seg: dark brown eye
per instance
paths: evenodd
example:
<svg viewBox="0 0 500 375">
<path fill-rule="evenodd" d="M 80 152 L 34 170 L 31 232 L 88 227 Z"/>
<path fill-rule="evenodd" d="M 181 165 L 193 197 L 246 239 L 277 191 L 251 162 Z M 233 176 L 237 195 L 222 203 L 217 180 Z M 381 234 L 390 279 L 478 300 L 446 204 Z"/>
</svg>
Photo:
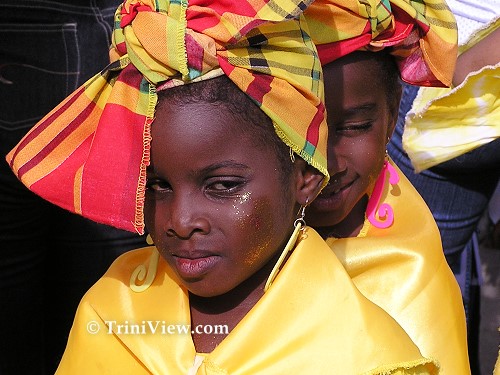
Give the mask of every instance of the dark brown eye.
<svg viewBox="0 0 500 375">
<path fill-rule="evenodd" d="M 170 185 L 166 182 L 160 179 L 154 178 L 149 179 L 149 177 L 146 184 L 146 188 L 148 191 L 155 192 L 161 192 L 170 191 L 171 189 Z"/>
<path fill-rule="evenodd" d="M 355 133 L 356 132 L 363 132 L 368 130 L 372 128 L 373 124 L 373 122 L 369 121 L 371 122 L 355 123 L 348 123 L 337 126 L 336 125 L 335 131 L 338 132 L 344 133 L 349 132 Z"/>
</svg>

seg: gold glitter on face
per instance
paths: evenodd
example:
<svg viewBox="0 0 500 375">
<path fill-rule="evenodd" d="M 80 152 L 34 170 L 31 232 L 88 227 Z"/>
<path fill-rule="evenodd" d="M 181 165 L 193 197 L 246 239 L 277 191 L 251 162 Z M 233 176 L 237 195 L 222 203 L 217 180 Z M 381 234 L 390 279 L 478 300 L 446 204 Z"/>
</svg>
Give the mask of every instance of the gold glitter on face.
<svg viewBox="0 0 500 375">
<path fill-rule="evenodd" d="M 224 294 L 256 275 L 276 255 L 280 252 L 290 233 L 295 215 L 294 181 L 290 180 L 288 185 L 284 185 L 281 176 L 275 171 L 281 164 L 273 148 L 260 149 L 255 147 L 255 141 L 249 133 L 234 140 L 234 134 L 241 130 L 241 124 L 235 124 L 233 116 L 208 103 L 187 104 L 180 107 L 163 100 L 158 106 L 155 125 L 152 129 L 151 165 L 148 171 L 148 190 L 146 195 L 145 214 L 147 225 L 162 256 L 179 277 L 184 286 L 193 294 L 204 297 L 210 297 Z"/>
<path fill-rule="evenodd" d="M 271 244 L 273 225 L 273 218 L 271 206 L 267 200 L 260 199 L 253 202 L 249 199 L 246 203 L 251 207 L 247 214 L 243 209 L 237 219 L 237 225 L 241 230 L 245 230 L 249 233 L 247 242 L 253 245 L 249 248 L 247 248 L 245 256 L 244 263 L 250 265 L 259 261 L 269 248 Z"/>
<path fill-rule="evenodd" d="M 244 194 L 240 195 L 236 203 L 233 204 L 233 207 L 237 216 L 237 217 L 241 217 L 245 215 L 245 204 L 249 202 L 251 196 L 251 192 L 245 192 Z"/>
</svg>

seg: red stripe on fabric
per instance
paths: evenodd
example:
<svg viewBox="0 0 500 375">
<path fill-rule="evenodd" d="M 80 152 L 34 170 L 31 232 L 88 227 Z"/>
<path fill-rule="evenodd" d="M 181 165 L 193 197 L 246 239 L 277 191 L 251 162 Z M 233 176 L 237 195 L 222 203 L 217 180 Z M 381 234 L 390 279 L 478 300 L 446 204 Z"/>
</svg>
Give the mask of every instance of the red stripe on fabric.
<svg viewBox="0 0 500 375">
<path fill-rule="evenodd" d="M 52 124 L 54 120 L 67 110 L 67 108 L 73 104 L 84 92 L 85 88 L 83 86 L 72 94 L 61 107 L 44 120 L 36 125 L 31 132 L 26 135 L 18 145 L 10 163 L 11 168 L 18 153 L 28 144 L 50 125 Z"/>
<path fill-rule="evenodd" d="M 231 74 L 235 69 L 235 66 L 231 64 L 224 58 L 220 56 L 218 56 L 218 59 L 219 65 L 225 74 L 225 76 L 226 74 L 229 78 Z"/>
<path fill-rule="evenodd" d="M 118 52 L 122 55 L 126 54 L 127 53 L 127 49 L 125 41 L 120 43 L 116 44 L 116 48 Z"/>
<path fill-rule="evenodd" d="M 140 3 L 135 3 L 129 6 L 129 9 L 128 13 L 125 6 L 122 7 L 121 12 L 122 17 L 120 23 L 120 27 L 123 28 L 130 24 L 135 18 L 139 11 L 140 12 L 152 12 L 153 10 L 147 5 L 145 5 L 139 2 Z"/>
<path fill-rule="evenodd" d="M 68 176 L 75 176 L 76 172 L 84 163 L 90 147 L 92 143 L 93 133 L 83 141 L 59 167 L 30 186 L 30 189 L 35 193 L 40 195 L 45 199 L 69 211 L 74 212 L 74 181 L 68 180 Z M 55 186 L 59 187 L 56 189 L 52 188 Z"/>
<path fill-rule="evenodd" d="M 35 156 L 19 169 L 18 174 L 19 179 L 27 172 L 32 168 L 37 165 L 45 158 L 58 146 L 76 129 L 85 121 L 92 112 L 96 105 L 94 102 L 90 102 L 80 114 L 63 129 L 59 132 L 57 136 L 51 141 Z"/>
<path fill-rule="evenodd" d="M 189 0 L 189 6 L 186 12 L 187 27 L 196 31 L 201 32 L 207 29 L 217 26 L 220 22 L 221 15 L 227 12 L 243 17 L 247 16 L 252 19 L 256 16 L 257 12 L 250 4 L 249 2 L 221 1 L 195 0 Z M 197 8 L 198 6 L 202 8 Z"/>
<path fill-rule="evenodd" d="M 261 74 L 255 72 L 251 73 L 254 78 L 246 90 L 246 93 L 259 103 L 262 104 L 263 98 L 265 95 L 271 91 L 271 84 L 274 78 L 273 76 L 265 74 Z"/>
<path fill-rule="evenodd" d="M 240 33 L 243 37 L 244 36 L 249 32 L 261 25 L 267 22 L 259 19 L 251 22 L 241 28 Z M 232 41 L 231 39 L 231 42 L 235 42 L 237 41 L 234 37 Z"/>
<path fill-rule="evenodd" d="M 324 65 L 368 45 L 372 41 L 371 32 L 369 34 L 365 33 L 359 36 L 349 39 L 332 43 L 319 45 L 317 47 L 319 57 L 322 65 Z"/>
<path fill-rule="evenodd" d="M 319 137 L 319 132 L 320 126 L 325 116 L 325 108 L 324 104 L 320 102 L 316 107 L 317 111 L 310 124 L 307 130 L 306 140 L 317 148 Z"/>
<path fill-rule="evenodd" d="M 376 40 L 381 39 L 381 40 L 386 39 L 388 40 L 383 43 L 386 47 L 398 44 L 405 40 L 412 31 L 415 26 L 415 19 L 399 8 L 393 5 L 393 11 L 395 24 L 394 30 L 383 33 L 376 38 Z M 423 30 L 427 33 L 428 26 L 424 24 L 419 23 L 420 26 L 424 26 Z M 418 39 L 415 43 L 418 44 Z"/>
<path fill-rule="evenodd" d="M 135 113 L 125 107 L 111 103 L 106 106 L 97 128 L 83 173 L 82 194 L 81 204 L 83 216 L 88 216 L 93 212 L 95 220 L 113 225 L 134 232 L 136 197 L 140 176 L 140 169 L 143 155 L 144 145 L 143 135 L 146 117 Z"/>
<path fill-rule="evenodd" d="M 395 34 L 399 35 L 400 34 L 406 35 L 406 36 L 410 34 L 416 23 L 420 27 L 424 34 L 425 35 L 430 30 L 430 26 L 413 17 L 399 7 L 393 4 L 391 4 L 392 9 L 393 17 L 395 21 L 395 30 L 396 28 Z"/>
<path fill-rule="evenodd" d="M 142 81 L 144 77 L 133 64 L 128 64 L 119 74 L 116 81 L 127 85 L 137 90 L 141 85 Z"/>
<path fill-rule="evenodd" d="M 203 68 L 203 64 L 204 50 L 194 38 L 190 34 L 186 34 L 185 38 L 185 42 L 187 55 L 188 66 L 197 70 L 201 72 Z"/>
</svg>

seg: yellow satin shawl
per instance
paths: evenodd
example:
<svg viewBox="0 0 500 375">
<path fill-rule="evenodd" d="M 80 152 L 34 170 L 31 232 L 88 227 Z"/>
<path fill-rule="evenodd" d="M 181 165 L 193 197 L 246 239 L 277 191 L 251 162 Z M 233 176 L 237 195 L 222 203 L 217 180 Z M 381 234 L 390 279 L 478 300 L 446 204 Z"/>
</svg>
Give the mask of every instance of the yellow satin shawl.
<svg viewBox="0 0 500 375">
<path fill-rule="evenodd" d="M 440 365 L 440 374 L 458 375 L 463 374 L 470 374 L 467 348 L 465 315 L 460 290 L 452 272 L 447 263 L 443 252 L 438 229 L 426 204 L 400 170 L 396 168 L 399 174 L 399 183 L 389 188 L 386 186 L 382 203 L 389 203 L 395 212 L 393 225 L 384 229 L 375 227 L 366 220 L 359 236 L 355 238 L 327 239 L 328 243 L 343 265 L 356 286 L 365 296 L 388 312 L 403 328 L 417 345 L 425 357 L 436 359 Z"/>
<path fill-rule="evenodd" d="M 212 353 L 207 354 L 196 374 L 236 374 L 240 375 L 269 374 L 437 374 L 435 363 L 422 357 L 418 349 L 399 325 L 381 309 L 360 294 L 331 250 L 314 230 L 307 228 L 288 260 L 270 288 L 254 307 Z M 165 324 L 190 325 L 190 311 L 187 291 L 179 285 L 173 272 L 157 253 L 154 246 L 127 253 L 118 258 L 105 275 L 87 293 L 80 304 L 63 358 L 56 374 L 86 375 L 110 373 L 123 374 L 188 374 L 197 354 L 190 334 L 124 334 L 116 329 L 116 324 L 154 322 L 159 321 Z M 130 281 L 138 266 L 148 265 L 152 259 L 158 259 L 157 270 L 151 283 L 141 292 L 131 291 Z"/>
</svg>

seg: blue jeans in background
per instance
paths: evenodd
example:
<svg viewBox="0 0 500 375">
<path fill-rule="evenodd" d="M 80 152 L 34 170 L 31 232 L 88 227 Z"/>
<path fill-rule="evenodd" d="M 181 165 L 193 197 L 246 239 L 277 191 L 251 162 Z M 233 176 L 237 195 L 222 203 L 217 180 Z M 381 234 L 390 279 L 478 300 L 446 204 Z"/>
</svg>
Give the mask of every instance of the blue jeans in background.
<svg viewBox="0 0 500 375">
<path fill-rule="evenodd" d="M 410 109 L 418 90 L 415 86 L 405 85 L 399 109 L 399 115 L 395 131 L 388 146 L 388 152 L 391 157 L 415 187 L 430 208 L 440 232 L 444 251 L 447 261 L 456 277 L 461 289 L 466 312 L 469 338 L 469 352 L 472 372 L 477 374 L 477 351 L 479 327 L 479 297 L 480 263 L 478 254 L 477 231 L 478 224 L 486 209 L 500 176 L 500 138 L 492 142 L 460 156 L 419 173 L 415 173 L 408 156 L 403 149 L 402 144 L 405 116 Z"/>
<path fill-rule="evenodd" d="M 5 160 L 5 156 L 36 122 L 84 82 L 107 65 L 113 17 L 120 0 L 31 1 L 23 0 L 1 0 L 0 5 L 0 326 L 0 374 L 53 374 L 64 349 L 77 305 L 85 292 L 105 271 L 117 256 L 130 249 L 145 245 L 144 238 L 137 235 L 94 223 L 49 204 L 26 189 L 12 173 Z"/>
</svg>

